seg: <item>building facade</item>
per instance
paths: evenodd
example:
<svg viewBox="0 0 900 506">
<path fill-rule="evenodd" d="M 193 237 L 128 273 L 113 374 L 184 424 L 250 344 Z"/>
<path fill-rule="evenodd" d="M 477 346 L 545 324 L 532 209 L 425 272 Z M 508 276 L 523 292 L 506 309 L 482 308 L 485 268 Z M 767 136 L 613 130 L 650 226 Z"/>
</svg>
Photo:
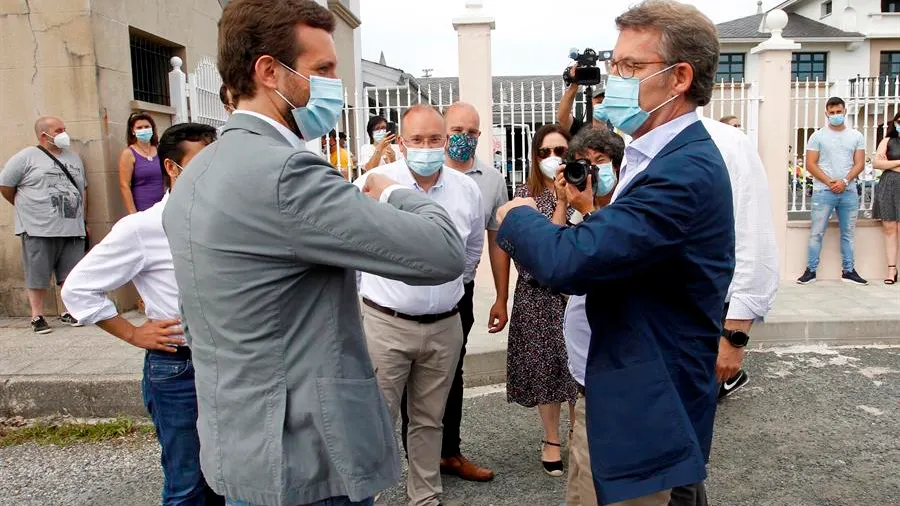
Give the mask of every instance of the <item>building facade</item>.
<svg viewBox="0 0 900 506">
<path fill-rule="evenodd" d="M 64 120 L 73 140 L 73 148 L 85 162 L 89 189 L 88 219 L 93 243 L 101 240 L 124 212 L 119 190 L 117 161 L 120 151 L 125 147 L 127 118 L 135 110 L 152 113 L 160 132 L 172 124 L 175 113 L 168 77 L 172 57 L 180 57 L 186 71 L 195 69 L 204 60 L 215 60 L 217 49 L 217 24 L 226 0 L 13 0 L 0 3 L 0 37 L 4 48 L 0 55 L 0 89 L 4 90 L 0 108 L 0 164 L 24 147 L 36 144 L 32 124 L 41 115 L 54 115 Z M 14 235 L 14 208 L 3 202 L 0 206 L 0 316 L 28 315 L 19 238 Z M 338 22 L 335 37 L 339 60 L 338 75 L 351 87 L 361 82 L 359 21 L 359 0 L 315 0 L 335 13 Z M 134 307 L 136 300 L 134 290 L 127 286 L 112 296 L 122 310 Z M 61 305 L 50 297 L 44 314 L 58 314 Z"/>
</svg>

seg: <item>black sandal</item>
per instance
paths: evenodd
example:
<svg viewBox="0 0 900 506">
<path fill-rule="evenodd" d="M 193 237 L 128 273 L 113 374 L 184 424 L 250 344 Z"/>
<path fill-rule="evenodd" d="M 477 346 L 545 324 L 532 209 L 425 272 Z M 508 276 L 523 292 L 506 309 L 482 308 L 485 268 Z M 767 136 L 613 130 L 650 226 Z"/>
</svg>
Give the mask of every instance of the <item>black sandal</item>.
<svg viewBox="0 0 900 506">
<path fill-rule="evenodd" d="M 542 460 L 542 465 L 545 472 L 550 476 L 555 477 L 561 477 L 564 473 L 564 468 L 562 460 L 556 461 L 546 461 Z M 541 444 L 553 446 L 561 448 L 561 443 L 553 443 L 543 440 Z"/>
<path fill-rule="evenodd" d="M 888 267 L 889 269 L 894 268 L 895 270 L 895 274 L 893 278 L 892 279 L 890 278 L 884 279 L 884 284 L 888 285 L 892 285 L 897 283 L 898 281 L 898 277 L 897 266 L 895 265 L 889 265 Z"/>
</svg>

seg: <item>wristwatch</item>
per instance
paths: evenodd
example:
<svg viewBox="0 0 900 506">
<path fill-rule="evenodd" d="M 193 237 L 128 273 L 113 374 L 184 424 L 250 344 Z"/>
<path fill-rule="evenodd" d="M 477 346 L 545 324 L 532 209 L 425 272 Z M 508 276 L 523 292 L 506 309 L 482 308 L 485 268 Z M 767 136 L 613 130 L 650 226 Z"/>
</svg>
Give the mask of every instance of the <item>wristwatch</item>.
<svg viewBox="0 0 900 506">
<path fill-rule="evenodd" d="M 842 178 L 842 182 L 846 185 L 844 186 L 849 186 L 849 180 L 846 178 Z"/>
<path fill-rule="evenodd" d="M 723 329 L 723 333 L 722 336 L 730 342 L 732 346 L 739 348 L 745 347 L 749 341 L 749 335 L 745 332 L 741 330 L 733 330 Z"/>
</svg>

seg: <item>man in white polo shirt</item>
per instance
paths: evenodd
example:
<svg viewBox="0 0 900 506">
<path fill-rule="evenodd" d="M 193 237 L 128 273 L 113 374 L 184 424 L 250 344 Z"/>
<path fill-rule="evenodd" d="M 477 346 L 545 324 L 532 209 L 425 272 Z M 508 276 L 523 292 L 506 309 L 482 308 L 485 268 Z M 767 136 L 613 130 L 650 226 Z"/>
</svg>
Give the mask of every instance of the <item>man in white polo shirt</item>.
<svg viewBox="0 0 900 506">
<path fill-rule="evenodd" d="M 441 483 L 440 466 L 442 439 L 442 419 L 463 344 L 463 332 L 458 305 L 464 294 L 463 277 L 436 286 L 413 286 L 368 273 L 358 273 L 359 291 L 363 303 L 362 313 L 368 348 L 379 386 L 394 420 L 398 417 L 403 392 L 406 387 L 409 421 L 407 443 L 409 470 L 407 492 L 410 506 L 436 506 L 440 504 Z M 404 156 L 402 160 L 370 170 L 354 183 L 362 190 L 371 174 L 381 174 L 415 191 L 424 193 L 447 211 L 464 243 L 467 270 L 480 259 L 484 241 L 484 214 L 480 190 L 474 181 L 460 171 L 444 169 L 444 156 L 447 140 L 443 117 L 433 106 L 422 105 L 412 107 L 403 115 L 400 148 Z"/>
</svg>

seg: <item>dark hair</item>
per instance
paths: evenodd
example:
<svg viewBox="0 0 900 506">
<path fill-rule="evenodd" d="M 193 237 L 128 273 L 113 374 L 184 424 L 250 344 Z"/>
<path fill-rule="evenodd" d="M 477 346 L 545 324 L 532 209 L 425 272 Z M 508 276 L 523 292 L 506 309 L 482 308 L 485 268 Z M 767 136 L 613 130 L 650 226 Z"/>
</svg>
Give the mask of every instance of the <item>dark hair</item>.
<svg viewBox="0 0 900 506">
<path fill-rule="evenodd" d="M 197 123 L 181 123 L 172 126 L 165 131 L 160 139 L 157 149 L 159 161 L 166 187 L 171 189 L 171 182 L 165 167 L 165 160 L 169 159 L 182 166 L 185 154 L 183 142 L 202 142 L 208 145 L 216 141 L 217 137 L 217 132 L 215 128 L 209 125 Z"/>
<path fill-rule="evenodd" d="M 220 88 L 219 92 L 219 96 L 221 103 L 225 106 L 234 105 L 229 101 L 228 94 L 228 87 L 223 83 Z"/>
<path fill-rule="evenodd" d="M 886 132 L 886 138 L 895 138 L 899 136 L 898 130 L 895 123 L 900 122 L 900 112 L 899 110 L 891 120 Z"/>
<path fill-rule="evenodd" d="M 563 128 L 558 124 L 548 124 L 539 128 L 533 137 L 531 153 L 531 167 L 526 182 L 532 197 L 537 197 L 543 190 L 544 185 L 542 172 L 540 171 L 538 151 L 547 135 L 554 133 L 559 134 L 564 137 L 567 142 L 571 140 L 571 136 L 568 130 Z"/>
<path fill-rule="evenodd" d="M 844 100 L 839 97 L 830 97 L 826 103 L 826 109 L 829 107 L 836 106 L 840 106 L 846 108 L 846 106 Z"/>
<path fill-rule="evenodd" d="M 145 120 L 149 122 L 153 131 L 153 135 L 150 142 L 153 146 L 158 146 L 158 134 L 155 122 L 148 112 L 135 112 L 130 115 L 127 122 L 127 145 L 130 146 L 136 143 L 137 139 L 134 133 L 134 127 L 135 123 L 141 120 Z"/>
<path fill-rule="evenodd" d="M 219 23 L 218 42 L 218 64 L 223 83 L 230 91 L 235 102 L 244 97 L 252 98 L 257 92 L 253 78 L 257 61 L 261 56 L 269 55 L 286 65 L 292 66 L 304 49 L 298 45 L 296 29 L 298 25 L 321 29 L 333 34 L 335 27 L 335 17 L 329 10 L 312 0 L 231 0 L 224 9 Z"/>
<path fill-rule="evenodd" d="M 651 31 L 659 34 L 660 40 L 658 51 L 661 58 L 668 65 L 687 63 L 693 68 L 693 80 L 684 97 L 700 107 L 709 103 L 711 99 L 718 65 L 720 47 L 716 28 L 710 19 L 694 6 L 671 0 L 646 0 L 617 17 L 615 21 L 619 30 L 628 29 L 639 31 Z"/>
<path fill-rule="evenodd" d="M 621 166 L 625 149 L 624 140 L 618 135 L 605 129 L 592 126 L 588 126 L 583 128 L 574 136 L 569 145 L 569 151 L 570 155 L 579 153 L 583 153 L 587 148 L 607 155 L 610 159 L 614 168 L 618 170 Z"/>
<path fill-rule="evenodd" d="M 370 139 L 370 143 L 374 144 L 374 140 L 373 133 L 378 124 L 382 122 L 387 123 L 387 120 L 383 116 L 377 115 L 370 118 L 367 124 L 366 130 Z"/>
</svg>

